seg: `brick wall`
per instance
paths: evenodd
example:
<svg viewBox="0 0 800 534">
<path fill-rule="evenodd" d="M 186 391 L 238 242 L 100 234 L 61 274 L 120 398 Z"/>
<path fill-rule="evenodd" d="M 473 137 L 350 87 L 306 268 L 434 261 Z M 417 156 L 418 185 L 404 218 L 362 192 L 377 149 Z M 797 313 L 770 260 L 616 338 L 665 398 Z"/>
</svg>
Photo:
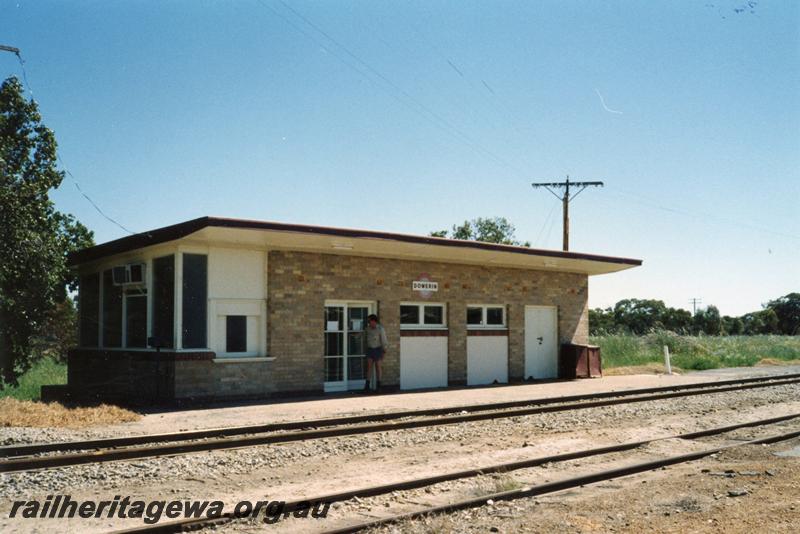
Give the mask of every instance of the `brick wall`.
<svg viewBox="0 0 800 534">
<path fill-rule="evenodd" d="M 386 330 L 390 348 L 384 361 L 384 384 L 399 385 L 399 309 L 401 301 L 421 301 L 420 294 L 410 288 L 423 272 L 438 283 L 438 290 L 428 301 L 447 303 L 449 333 L 448 354 L 448 376 L 451 385 L 464 384 L 466 380 L 466 304 L 506 304 L 509 330 L 509 379 L 522 380 L 524 371 L 524 305 L 558 306 L 559 342 L 586 343 L 588 338 L 588 280 L 586 275 L 505 268 L 474 266 L 311 253 L 273 251 L 269 253 L 268 298 L 268 353 L 275 358 L 271 368 L 276 391 L 323 390 L 324 313 L 324 300 L 358 300 L 377 301 L 381 321 Z"/>
<path fill-rule="evenodd" d="M 175 398 L 201 398 L 224 397 L 228 398 L 243 397 L 267 397 L 275 392 L 273 377 L 274 373 L 273 362 L 265 361 L 258 362 L 250 361 L 179 361 L 175 362 Z"/>
<path fill-rule="evenodd" d="M 92 349 L 71 349 L 68 354 L 68 388 L 72 396 L 78 399 L 94 398 L 119 400 L 132 403 L 167 401 L 175 398 L 175 372 L 176 364 L 185 364 L 204 363 L 214 357 L 213 352 L 165 352 Z"/>
<path fill-rule="evenodd" d="M 384 363 L 384 385 L 399 386 L 399 310 L 401 301 L 425 301 L 410 286 L 423 272 L 438 284 L 438 290 L 428 301 L 447 303 L 448 343 L 448 377 L 450 385 L 466 384 L 466 304 L 505 304 L 507 311 L 510 381 L 522 380 L 524 370 L 524 306 L 529 305 L 558 306 L 559 342 L 587 343 L 588 334 L 588 281 L 586 275 L 504 268 L 368 258 L 327 254 L 271 251 L 268 260 L 267 338 L 270 361 L 214 362 L 214 352 L 181 353 L 90 349 L 70 351 L 68 370 L 69 389 L 84 396 L 133 399 L 155 402 L 172 399 L 268 397 L 293 393 L 319 393 L 323 392 L 324 300 L 375 301 L 390 344 Z"/>
</svg>

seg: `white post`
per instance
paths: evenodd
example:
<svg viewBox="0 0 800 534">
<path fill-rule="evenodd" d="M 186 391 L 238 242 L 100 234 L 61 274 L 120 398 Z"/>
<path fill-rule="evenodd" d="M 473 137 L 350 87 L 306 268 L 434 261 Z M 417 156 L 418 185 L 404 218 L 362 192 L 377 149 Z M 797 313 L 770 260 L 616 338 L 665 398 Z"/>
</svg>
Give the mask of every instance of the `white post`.
<svg viewBox="0 0 800 534">
<path fill-rule="evenodd" d="M 665 366 L 667 375 L 672 375 L 669 349 L 667 345 L 663 345 L 664 358 Z"/>
</svg>

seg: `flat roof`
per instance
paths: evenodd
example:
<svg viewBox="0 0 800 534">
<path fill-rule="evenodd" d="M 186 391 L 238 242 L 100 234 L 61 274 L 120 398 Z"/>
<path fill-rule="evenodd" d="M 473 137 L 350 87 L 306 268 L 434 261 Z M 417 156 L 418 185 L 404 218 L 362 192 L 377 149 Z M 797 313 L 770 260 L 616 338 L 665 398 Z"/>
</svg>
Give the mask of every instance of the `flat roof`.
<svg viewBox="0 0 800 534">
<path fill-rule="evenodd" d="M 533 269 L 545 269 L 596 274 L 613 272 L 641 265 L 643 260 L 565 251 L 538 249 L 528 247 L 435 237 L 355 229 L 338 228 L 207 216 L 125 237 L 74 252 L 68 256 L 68 265 L 77 266 L 143 248 L 193 236 L 201 240 L 225 243 L 228 239 L 239 244 L 255 244 L 287 250 L 310 250 L 332 254 L 346 254 L 466 263 L 483 263 Z"/>
</svg>

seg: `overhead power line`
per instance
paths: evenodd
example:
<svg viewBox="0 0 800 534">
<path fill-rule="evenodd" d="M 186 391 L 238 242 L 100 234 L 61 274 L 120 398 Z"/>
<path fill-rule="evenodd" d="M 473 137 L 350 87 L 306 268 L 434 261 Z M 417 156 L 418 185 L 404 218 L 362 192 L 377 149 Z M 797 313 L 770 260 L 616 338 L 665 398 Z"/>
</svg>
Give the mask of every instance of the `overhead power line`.
<svg viewBox="0 0 800 534">
<path fill-rule="evenodd" d="M 136 233 L 127 228 L 106 214 L 91 197 L 85 193 L 73 175 L 66 166 L 60 154 L 56 150 L 56 158 L 64 170 L 64 172 L 72 181 L 78 191 L 94 208 L 97 212 L 107 220 L 129 234 L 134 234 Z M 0 45 L 0 51 L 5 51 L 13 53 L 17 56 L 22 71 L 24 84 L 31 96 L 34 94 L 33 90 L 28 80 L 21 52 L 18 48 L 5 45 Z"/>
<path fill-rule="evenodd" d="M 496 163 L 506 167 L 521 175 L 521 172 L 508 162 L 470 137 L 448 120 L 416 98 L 335 38 L 322 28 L 283 0 L 277 0 L 283 7 L 346 55 L 352 61 L 358 64 L 361 68 L 356 68 L 348 61 L 315 38 L 299 28 L 285 16 L 262 0 L 258 0 L 261 5 L 277 15 L 301 33 L 323 47 L 337 59 L 356 71 L 370 81 L 380 81 L 385 88 L 389 88 L 389 94 L 397 101 L 410 109 L 441 130 L 464 143 L 471 148 L 479 152 Z M 363 73 L 364 69 L 368 74 Z"/>
<path fill-rule="evenodd" d="M 800 239 L 800 235 L 783 232 L 757 225 L 747 223 L 737 220 L 719 216 L 712 213 L 697 212 L 665 205 L 660 201 L 652 199 L 616 188 L 607 191 L 612 194 L 636 199 L 634 202 L 640 205 L 659 210 L 708 220 L 723 224 L 729 224 L 756 231 L 773 234 L 773 235 L 795 239 Z"/>
<path fill-rule="evenodd" d="M 25 85 L 32 97 L 33 95 L 33 91 L 28 81 L 27 75 L 24 63 L 20 50 L 18 48 L 5 45 L 0 45 L 0 51 L 6 51 L 15 54 L 19 62 Z"/>
<path fill-rule="evenodd" d="M 60 155 L 57 154 L 57 158 L 64 170 L 65 174 L 69 176 L 78 192 L 88 201 L 101 216 L 124 231 L 132 235 L 136 233 L 115 220 L 105 213 L 95 202 L 91 197 L 85 193 L 73 175 L 68 169 L 64 163 Z"/>
<path fill-rule="evenodd" d="M 540 239 L 544 233 L 545 229 L 551 221 L 551 218 L 554 212 L 557 205 L 554 204 L 551 208 L 550 212 L 547 215 L 545 219 L 541 229 L 534 242 L 534 247 L 539 246 Z M 550 229 L 548 229 L 547 237 L 549 237 Z M 542 247 L 546 243 L 547 239 L 542 243 Z"/>
<path fill-rule="evenodd" d="M 473 80 L 477 77 L 469 73 L 463 64 L 459 64 L 447 54 L 423 31 L 417 26 L 412 24 L 411 28 L 421 41 L 425 43 L 426 48 L 432 53 L 438 56 L 459 78 L 463 82 L 467 84 L 474 92 L 479 94 L 491 104 L 499 115 L 507 115 L 504 119 L 492 120 L 476 106 L 471 106 L 471 111 L 480 117 L 494 129 L 513 127 L 523 139 L 531 134 L 523 132 L 517 124 L 517 117 L 520 111 L 513 112 L 503 99 L 499 98 L 496 92 L 480 74 L 477 78 L 481 80 L 482 88 Z M 506 112 L 501 111 L 500 107 L 504 108 Z M 429 13 L 426 18 L 432 18 Z"/>
</svg>

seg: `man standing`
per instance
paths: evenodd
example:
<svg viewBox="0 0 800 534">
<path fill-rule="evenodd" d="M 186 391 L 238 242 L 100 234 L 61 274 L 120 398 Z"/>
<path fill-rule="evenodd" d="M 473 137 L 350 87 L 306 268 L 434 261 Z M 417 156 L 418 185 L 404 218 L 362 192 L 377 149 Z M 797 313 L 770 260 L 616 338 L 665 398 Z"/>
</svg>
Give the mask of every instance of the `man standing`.
<svg viewBox="0 0 800 534">
<path fill-rule="evenodd" d="M 386 352 L 386 348 L 388 344 L 384 328 L 379 324 L 377 315 L 373 314 L 368 316 L 368 326 L 366 330 L 367 346 L 366 357 L 367 355 L 367 377 L 364 391 L 370 391 L 370 379 L 372 375 L 373 364 L 376 372 L 376 391 L 380 389 L 381 373 L 381 362 Z"/>
</svg>

